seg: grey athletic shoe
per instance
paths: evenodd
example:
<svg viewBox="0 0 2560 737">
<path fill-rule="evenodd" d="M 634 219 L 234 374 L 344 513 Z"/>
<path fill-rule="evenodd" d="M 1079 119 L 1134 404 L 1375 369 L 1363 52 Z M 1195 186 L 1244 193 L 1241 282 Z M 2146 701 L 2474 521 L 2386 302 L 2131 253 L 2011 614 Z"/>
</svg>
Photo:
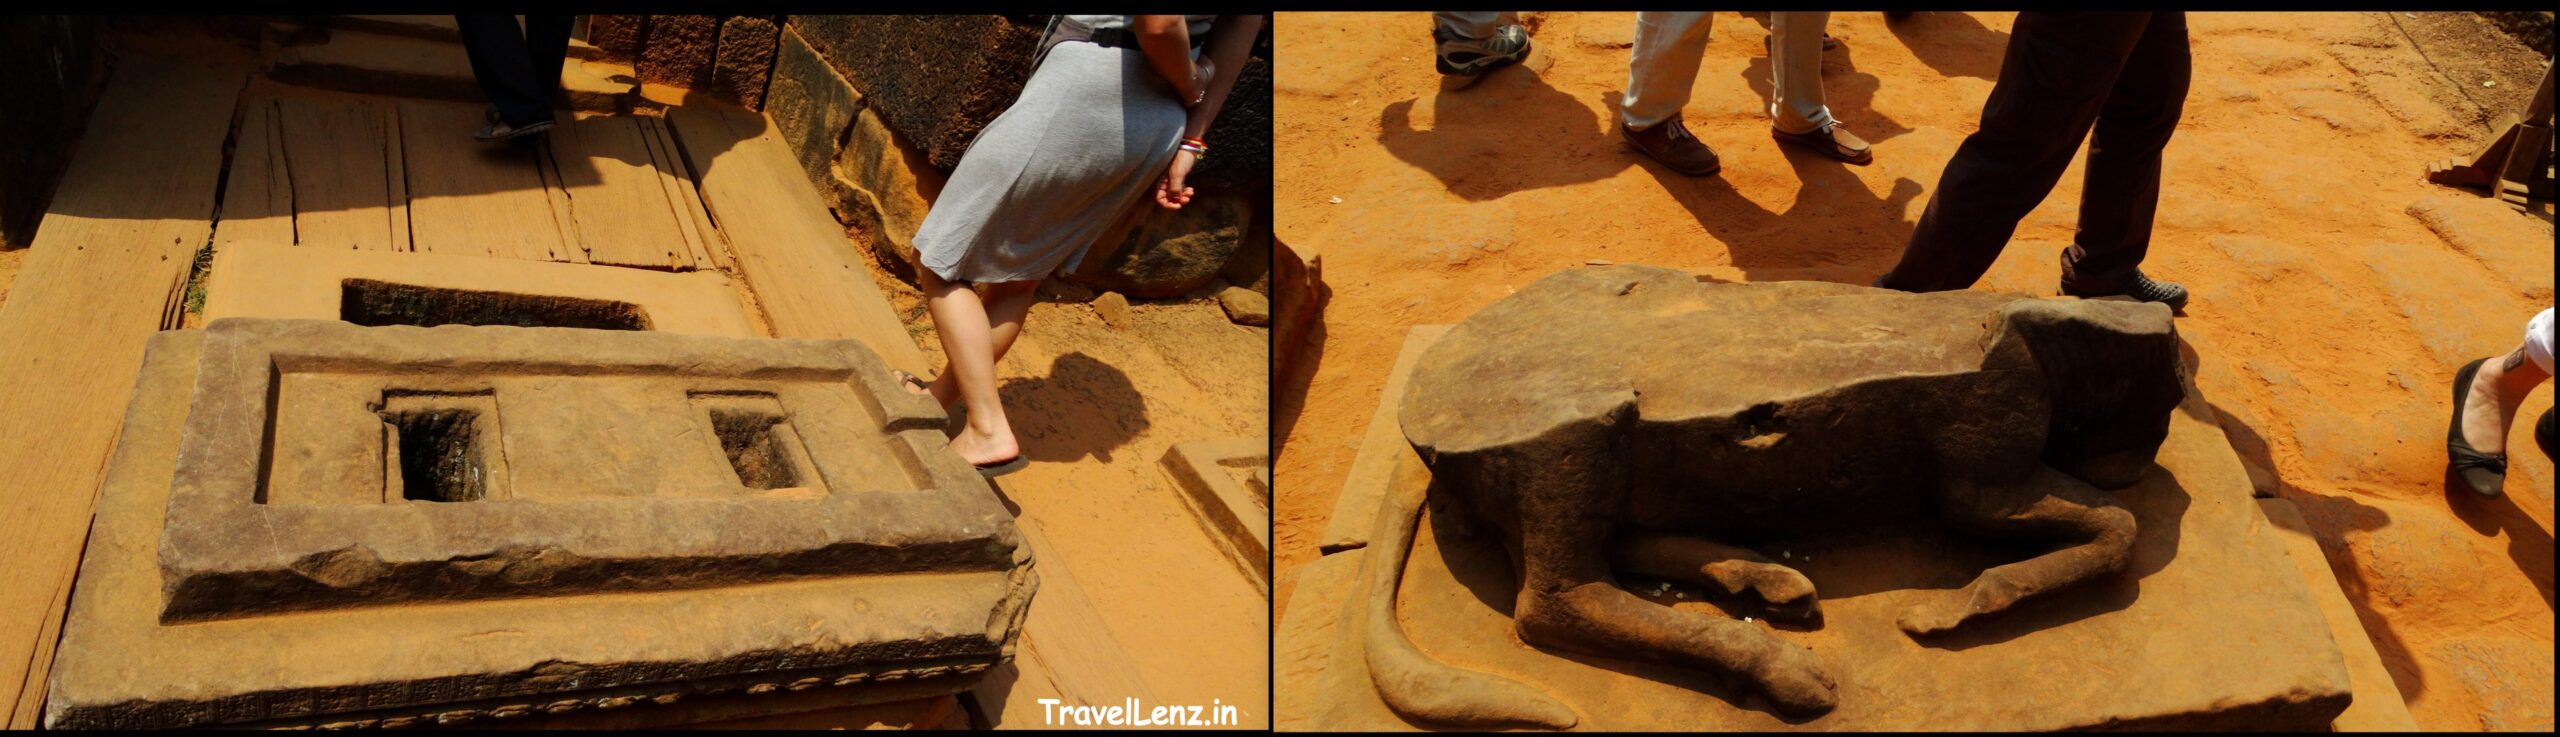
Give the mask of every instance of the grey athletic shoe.
<svg viewBox="0 0 2560 737">
<path fill-rule="evenodd" d="M 1490 38 L 1474 39 L 1458 35 L 1446 28 L 1434 27 L 1433 38 L 1437 44 L 1436 68 L 1443 75 L 1477 75 L 1524 59 L 1531 52 L 1531 43 L 1525 27 L 1515 24 L 1507 24 L 1499 27 Z"/>
</svg>

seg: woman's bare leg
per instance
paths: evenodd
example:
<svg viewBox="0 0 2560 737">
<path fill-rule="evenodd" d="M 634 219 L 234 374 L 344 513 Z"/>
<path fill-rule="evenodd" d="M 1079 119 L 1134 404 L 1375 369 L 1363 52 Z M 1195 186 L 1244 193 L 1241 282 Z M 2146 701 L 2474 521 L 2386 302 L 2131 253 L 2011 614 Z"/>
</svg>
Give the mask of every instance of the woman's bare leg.
<svg viewBox="0 0 2560 737">
<path fill-rule="evenodd" d="M 959 397 L 971 407 L 966 425 L 948 446 L 974 465 L 1006 461 L 1019 455 L 1019 448 L 1003 411 L 996 384 L 994 343 L 988 311 L 977 293 L 964 284 L 948 282 L 926 270 L 919 270 L 919 279 L 950 367 L 944 375 L 957 377 Z"/>
<path fill-rule="evenodd" d="M 1000 362 L 1020 334 L 1030 308 L 1037 303 L 1036 280 L 987 285 L 987 291 L 982 297 L 987 318 L 990 323 L 994 362 Z M 952 365 L 947 362 L 944 370 L 928 384 L 927 390 L 944 408 L 962 399 Z"/>
</svg>

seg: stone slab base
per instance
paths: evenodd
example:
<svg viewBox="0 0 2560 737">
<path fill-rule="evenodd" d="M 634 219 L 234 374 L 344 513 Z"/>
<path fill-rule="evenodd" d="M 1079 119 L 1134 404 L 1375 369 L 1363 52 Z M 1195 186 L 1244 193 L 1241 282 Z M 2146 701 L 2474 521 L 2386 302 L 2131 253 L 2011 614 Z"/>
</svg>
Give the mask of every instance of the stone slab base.
<svg viewBox="0 0 2560 737">
<path fill-rule="evenodd" d="M 202 520 L 190 504 L 172 504 L 181 474 L 181 439 L 204 432 L 189 422 L 203 359 L 240 349 L 207 337 L 244 321 L 224 321 L 208 331 L 167 331 L 152 338 L 117 453 L 110 465 L 46 700 L 45 724 L 55 728 L 141 728 L 276 722 L 386 726 L 463 723 L 673 702 L 704 695 L 784 693 L 826 688 L 879 693 L 878 700 L 923 698 L 970 689 L 990 668 L 1008 661 L 1033 582 L 1026 548 L 1015 548 L 1013 570 L 956 569 L 891 575 L 827 575 L 750 578 L 748 583 L 669 590 L 600 589 L 574 595 L 429 600 L 284 613 L 244 612 L 180 624 L 164 623 L 163 533 L 175 513 Z M 589 500 L 544 504 L 492 500 L 454 505 L 450 513 L 483 518 L 483 523 L 428 526 L 465 535 L 507 515 L 548 512 L 589 513 L 599 524 L 636 521 L 622 500 Z M 365 574 L 341 555 L 290 566 L 320 582 Z M 483 572 L 518 585 L 550 574 L 546 564 L 510 564 Z M 749 545 L 752 531 L 728 527 L 722 534 Z M 695 531 L 667 530 L 671 540 L 698 536 Z M 258 548 L 253 535 L 240 535 L 241 546 Z M 766 341 L 777 346 L 812 345 L 801 341 Z M 880 491 L 834 497 L 877 497 Z"/>
<path fill-rule="evenodd" d="M 348 300 L 392 300 L 418 314 L 456 315 L 476 311 L 473 303 L 523 297 L 521 311 L 533 313 L 562 300 L 608 302 L 637 311 L 648 330 L 691 335 L 757 337 L 732 280 L 717 271 L 663 272 L 652 270 L 436 254 L 311 248 L 242 241 L 219 249 L 211 267 L 204 313 L 206 321 L 231 317 L 302 319 L 343 319 L 369 310 Z M 447 308 L 415 303 L 435 300 L 455 302 Z M 350 282 L 367 282 L 384 286 L 350 288 Z M 526 314 L 526 320 L 543 320 L 540 314 Z"/>
<path fill-rule="evenodd" d="M 1582 730 L 1798 730 L 2325 729 L 2349 702 L 2349 677 L 2317 604 L 2252 500 L 2249 483 L 2203 396 L 2191 387 L 2149 479 L 2119 493 L 2141 523 L 2134 561 L 2125 576 L 2008 613 L 1924 647 L 1899 631 L 1895 619 L 1927 589 L 1956 588 L 1987 567 L 2035 553 L 1927 531 L 1839 548 L 1783 551 L 1822 593 L 1825 620 L 1818 630 L 1777 630 L 1776 637 L 1811 648 L 1838 682 L 1839 708 L 1814 720 L 1790 724 L 1709 674 L 1651 663 L 1550 654 L 1521 644 L 1510 631 L 1514 577 L 1498 545 L 1456 515 L 1429 510 L 1406 571 L 1398 616 L 1421 652 L 1442 662 L 1520 680 L 1561 699 L 1580 715 Z M 1333 552 L 1303 571 L 1274 643 L 1278 729 L 1419 730 L 1382 703 L 1368 674 L 1361 639 L 1366 565 L 1380 550 L 1330 547 Z M 1714 614 L 1719 607 L 1693 596 L 1653 595 L 1659 603 Z M 1376 474 L 1369 483 L 1427 484 L 1427 474 Z M 1429 341 L 1408 341 L 1392 388 Z M 1396 428 L 1392 390 L 1373 423 Z M 1375 505 L 1336 510 L 1356 522 L 1375 519 Z M 1393 492 L 1345 489 L 1344 497 L 1394 498 Z"/>
<path fill-rule="evenodd" d="M 2291 501 L 2280 499 L 2256 499 L 2256 504 L 2283 540 L 2289 561 L 2293 563 L 2316 599 L 2347 667 L 2354 700 L 2333 722 L 2332 729 L 2343 732 L 2414 732 L 2420 730 L 2379 654 L 2341 588 L 2306 520 Z"/>
<path fill-rule="evenodd" d="M 1264 592 L 1269 592 L 1270 530 L 1269 442 L 1258 438 L 1233 439 L 1179 443 L 1168 449 L 1161 462 L 1165 472 L 1188 507 L 1213 540 L 1220 541 L 1231 560 Z"/>
</svg>

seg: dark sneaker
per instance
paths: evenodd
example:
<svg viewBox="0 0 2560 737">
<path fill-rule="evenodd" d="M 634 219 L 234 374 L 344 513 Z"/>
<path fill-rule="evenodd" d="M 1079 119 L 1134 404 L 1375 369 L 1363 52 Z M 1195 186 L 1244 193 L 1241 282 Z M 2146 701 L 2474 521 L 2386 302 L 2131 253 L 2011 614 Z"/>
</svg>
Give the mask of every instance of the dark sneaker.
<svg viewBox="0 0 2560 737">
<path fill-rule="evenodd" d="M 2061 292 L 2066 295 L 2087 298 L 2114 296 L 2128 296 L 2140 301 L 2162 303 L 2181 313 L 2188 299 L 2188 292 L 2181 286 L 2175 283 L 2151 279 L 2137 270 L 2130 279 L 2118 289 L 2110 291 L 2102 291 L 2074 289 L 2066 279 Z"/>
<path fill-rule="evenodd" d="M 1621 123 L 1621 132 L 1625 139 L 1638 150 L 1659 161 L 1674 171 L 1688 176 L 1706 176 L 1716 174 L 1720 169 L 1720 158 L 1708 147 L 1697 139 L 1686 129 L 1680 116 L 1676 115 L 1660 123 L 1642 130 L 1631 129 Z"/>
<path fill-rule="evenodd" d="M 555 126 L 553 120 L 542 120 L 519 127 L 510 126 L 502 121 L 493 122 L 474 135 L 475 140 L 486 143 L 510 140 L 546 132 Z"/>
<path fill-rule="evenodd" d="M 1434 28 L 1433 37 L 1437 44 L 1436 68 L 1443 75 L 1476 75 L 1523 60 L 1531 52 L 1531 43 L 1525 27 L 1515 24 L 1507 24 L 1499 27 L 1491 38 L 1474 39 L 1461 36 L 1445 28 Z"/>
</svg>

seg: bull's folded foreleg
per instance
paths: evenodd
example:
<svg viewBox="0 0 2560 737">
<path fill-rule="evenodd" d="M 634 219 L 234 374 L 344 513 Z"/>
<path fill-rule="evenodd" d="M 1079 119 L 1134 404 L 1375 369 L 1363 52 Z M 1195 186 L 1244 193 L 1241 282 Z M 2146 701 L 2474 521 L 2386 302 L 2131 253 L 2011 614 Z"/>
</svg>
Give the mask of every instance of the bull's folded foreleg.
<svg viewBox="0 0 2560 737">
<path fill-rule="evenodd" d="M 1508 477 L 1518 497 L 1522 585 L 1515 613 L 1515 630 L 1524 642 L 1536 646 L 1615 657 L 1667 661 L 1714 671 L 1768 695 L 1782 713 L 1805 716 L 1827 712 L 1834 706 L 1834 684 L 1808 650 L 1779 640 L 1756 626 L 1721 617 L 1685 612 L 1646 601 L 1619 588 L 1609 570 L 1612 517 L 1626 488 L 1628 464 L 1609 427 L 1569 427 L 1516 452 Z"/>
<path fill-rule="evenodd" d="M 1916 636 L 1942 633 L 1979 618 L 2007 610 L 2019 602 L 2123 571 L 2129 562 L 2136 529 L 2134 515 L 2112 496 L 2080 480 L 2040 465 L 2027 480 L 2012 484 L 1949 483 L 1944 489 L 1941 513 L 1951 524 L 1963 529 L 1994 537 L 2063 541 L 2065 546 L 2032 559 L 1990 568 L 1962 589 L 1939 592 L 1907 610 L 1899 622 L 1902 629 Z"/>
<path fill-rule="evenodd" d="M 1748 592 L 1763 600 L 1771 617 L 1795 621 L 1811 620 L 1819 614 L 1815 585 L 1799 572 L 1748 549 L 1697 538 L 1646 532 L 1621 532 L 1611 547 L 1611 562 L 1615 570 L 1647 577 L 1708 587 L 1732 596 Z"/>
</svg>

